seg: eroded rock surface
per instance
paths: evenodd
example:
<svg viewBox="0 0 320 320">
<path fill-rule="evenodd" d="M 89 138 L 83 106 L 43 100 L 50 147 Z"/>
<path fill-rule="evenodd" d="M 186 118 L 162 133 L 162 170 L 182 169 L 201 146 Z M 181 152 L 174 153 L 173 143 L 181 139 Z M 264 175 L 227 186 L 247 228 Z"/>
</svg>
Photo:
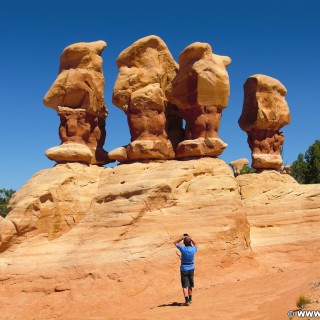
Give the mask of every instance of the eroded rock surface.
<svg viewBox="0 0 320 320">
<path fill-rule="evenodd" d="M 247 132 L 248 136 L 248 143 L 252 153 L 252 167 L 259 169 L 279 169 L 282 165 L 281 149 L 284 142 L 284 133 L 279 131 L 284 126 L 290 123 L 290 114 L 288 105 L 285 99 L 287 91 L 281 82 L 271 77 L 258 74 L 248 78 L 244 85 L 244 100 L 242 113 L 239 119 L 239 124 L 241 129 Z"/>
<path fill-rule="evenodd" d="M 8 217 L 0 220 L 1 250 L 7 249 L 1 253 L 0 278 L 2 298 L 0 302 L 2 319 L 33 320 L 36 313 L 38 319 L 104 319 L 106 314 L 111 318 L 136 319 L 160 319 L 174 308 L 158 308 L 159 303 L 169 305 L 181 297 L 179 274 L 179 261 L 172 242 L 185 232 L 189 233 L 200 243 L 196 259 L 196 298 L 193 307 L 198 313 L 205 308 L 203 319 L 211 319 L 213 310 L 210 302 L 212 298 L 224 294 L 217 301 L 222 308 L 226 300 L 240 304 L 244 319 L 252 310 L 252 303 L 247 305 L 248 295 L 254 287 L 254 296 L 262 290 L 259 313 L 265 315 L 262 306 L 271 305 L 274 300 L 287 302 L 286 293 L 280 294 L 281 289 L 289 288 L 280 283 L 279 271 L 289 284 L 285 268 L 292 270 L 298 263 L 303 263 L 303 275 L 309 274 L 292 294 L 301 293 L 303 282 L 311 278 L 313 272 L 305 263 L 315 262 L 319 251 L 320 205 L 320 191 L 318 185 L 300 185 L 289 176 L 273 171 L 242 175 L 235 178 L 227 164 L 220 159 L 204 158 L 196 160 L 180 161 L 175 160 L 144 163 L 122 164 L 114 168 L 103 168 L 75 163 L 58 165 L 53 168 L 40 171 L 11 199 Z M 297 270 L 289 279 L 292 286 L 296 285 Z M 230 298 L 230 290 L 239 290 L 239 294 Z M 275 287 L 279 295 L 279 299 L 273 299 Z M 238 308 L 231 319 L 237 319 L 239 314 Z M 176 319 L 175 313 L 168 315 L 168 319 Z M 284 311 L 280 308 L 274 319 Z M 254 273 L 257 278 L 247 281 Z M 28 308 L 17 308 L 26 304 Z"/>
<path fill-rule="evenodd" d="M 0 251 L 4 251 L 10 246 L 16 243 L 19 243 L 26 238 L 33 237 L 39 234 L 44 233 L 49 240 L 55 239 L 73 228 L 87 213 L 90 208 L 92 200 L 97 191 L 99 184 L 100 176 L 106 169 L 96 166 L 89 166 L 78 163 L 71 163 L 57 165 L 50 169 L 41 170 L 36 174 L 17 192 L 12 197 L 9 204 L 7 217 L 0 222 Z"/>
<path fill-rule="evenodd" d="M 180 158 L 194 156 L 216 156 L 221 154 L 227 145 L 219 138 L 218 133 L 222 111 L 227 106 L 230 93 L 229 78 L 226 68 L 231 62 L 230 57 L 213 54 L 210 44 L 197 42 L 190 45 L 182 51 L 179 57 L 179 70 L 174 78 L 169 84 L 166 90 L 166 96 L 171 103 L 176 105 L 186 122 L 185 135 L 185 140 L 178 145 L 176 155 Z"/>
<path fill-rule="evenodd" d="M 42 170 L 33 177 L 20 191 L 15 194 L 10 203 L 8 216 L 0 223 L 6 228 L 3 221 L 13 221 L 17 231 L 2 244 L 2 250 L 10 245 L 10 239 L 13 243 L 21 241 L 28 233 L 30 237 L 40 233 L 47 233 L 50 240 L 56 238 L 68 231 L 81 221 L 90 220 L 92 224 L 98 228 L 109 228 L 110 234 L 123 230 L 128 226 L 136 228 L 146 228 L 155 229 L 155 224 L 166 226 L 166 235 L 181 231 L 186 228 L 196 230 L 204 217 L 212 221 L 208 230 L 208 236 L 216 239 L 218 244 L 224 247 L 226 238 L 231 240 L 229 250 L 235 250 L 234 246 L 242 250 L 246 249 L 249 245 L 249 236 L 243 209 L 238 192 L 236 182 L 229 167 L 220 159 L 203 158 L 198 160 L 182 161 L 154 162 L 146 164 L 136 163 L 129 165 L 123 165 L 113 168 L 105 168 L 76 164 L 58 165 L 51 169 Z M 170 221 L 181 216 L 180 226 L 172 225 Z M 220 208 L 212 216 L 206 208 L 213 210 L 216 206 Z M 230 206 L 234 207 L 233 212 L 227 212 Z M 223 227 L 228 220 L 228 228 Z M 154 229 L 151 234 L 155 234 Z M 228 189 L 229 193 L 224 192 Z"/>
<path fill-rule="evenodd" d="M 313 256 L 308 253 L 320 249 L 319 241 L 320 221 L 320 184 L 308 185 L 300 185 L 294 178 L 287 174 L 282 174 L 274 170 L 267 170 L 258 174 L 256 173 L 241 175 L 236 178 L 240 188 L 240 192 L 246 209 L 247 218 L 250 225 L 250 235 L 253 252 L 264 252 L 266 260 L 268 255 L 277 252 L 282 255 L 291 253 L 291 259 L 303 259 L 303 251 L 305 251 L 305 259 L 309 259 Z"/>
<path fill-rule="evenodd" d="M 59 163 L 68 162 L 83 162 L 89 164 L 104 164 L 109 162 L 107 152 L 103 150 L 106 135 L 105 130 L 105 120 L 108 113 L 105 105 L 104 96 L 104 78 L 102 68 L 102 61 L 101 54 L 106 45 L 105 41 L 98 41 L 87 43 L 79 43 L 73 44 L 64 49 L 60 59 L 60 64 L 59 75 L 47 93 L 44 98 L 44 104 L 58 111 L 60 118 L 59 134 L 62 144 L 61 146 L 50 148 L 46 153 L 48 158 Z M 92 155 L 88 157 L 88 149 Z M 78 144 L 86 146 L 87 148 L 76 145 Z"/>
<path fill-rule="evenodd" d="M 175 75 L 178 67 L 167 47 L 163 41 L 158 36 L 148 36 L 137 41 L 120 53 L 117 62 L 119 73 L 114 87 L 113 96 L 113 103 L 125 112 L 128 118 L 128 122 L 131 136 L 131 143 L 126 147 L 127 155 L 127 159 L 131 160 L 148 159 L 167 159 L 174 158 L 174 151 L 173 146 L 179 142 L 179 126 L 182 133 L 182 119 L 177 116 L 174 116 L 176 107 L 167 102 L 164 92 L 165 88 Z M 124 158 L 121 156 L 118 160 L 122 162 Z"/>
</svg>

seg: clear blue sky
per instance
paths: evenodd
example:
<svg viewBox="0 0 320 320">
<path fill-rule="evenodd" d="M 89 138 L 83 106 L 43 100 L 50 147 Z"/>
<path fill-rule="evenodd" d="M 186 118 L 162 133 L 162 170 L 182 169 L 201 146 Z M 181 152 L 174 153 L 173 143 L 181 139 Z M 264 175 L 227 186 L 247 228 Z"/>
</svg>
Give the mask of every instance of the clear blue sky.
<svg viewBox="0 0 320 320">
<path fill-rule="evenodd" d="M 188 45 L 197 41 L 210 43 L 214 53 L 231 56 L 232 63 L 228 68 L 231 87 L 231 94 L 228 107 L 224 110 L 219 135 L 229 145 L 220 157 L 227 162 L 243 157 L 251 159 L 246 134 L 240 130 L 237 122 L 242 110 L 244 81 L 252 74 L 260 73 L 278 78 L 288 89 L 287 99 L 291 112 L 292 123 L 285 127 L 284 162 L 289 164 L 297 158 L 298 153 L 303 153 L 319 137 L 320 65 L 320 0 L 271 0 L 267 1 L 249 0 L 204 0 L 200 1 L 178 0 L 147 1 L 67 0 L 42 0 L 2 0 L 0 4 L 1 49 L 0 54 L 1 126 L 0 187 L 19 189 L 33 174 L 42 169 L 51 167 L 55 164 L 43 155 L 46 149 L 60 144 L 58 133 L 59 119 L 55 112 L 43 105 L 42 99 L 57 76 L 60 54 L 65 47 L 75 42 L 105 40 L 108 45 L 103 53 L 105 82 L 105 98 L 109 114 L 106 127 L 108 133 L 104 149 L 108 151 L 128 143 L 130 139 L 125 115 L 112 104 L 111 100 L 114 83 L 117 75 L 116 59 L 121 51 L 140 38 L 152 34 L 160 36 L 166 43 L 176 61 L 180 52 Z"/>
</svg>

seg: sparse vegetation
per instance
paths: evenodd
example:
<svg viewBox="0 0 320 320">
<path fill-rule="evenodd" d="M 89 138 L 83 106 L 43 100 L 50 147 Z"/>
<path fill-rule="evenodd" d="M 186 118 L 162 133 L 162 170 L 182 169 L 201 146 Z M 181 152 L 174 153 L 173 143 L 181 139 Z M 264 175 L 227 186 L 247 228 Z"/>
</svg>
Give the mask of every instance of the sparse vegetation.
<svg viewBox="0 0 320 320">
<path fill-rule="evenodd" d="M 303 295 L 302 295 L 297 299 L 296 304 L 296 305 L 298 308 L 302 308 L 303 309 L 306 305 L 311 303 L 311 299 Z"/>
<path fill-rule="evenodd" d="M 245 165 L 240 171 L 240 175 L 245 174 L 251 173 L 255 173 L 256 171 L 255 169 L 247 165 Z"/>
<path fill-rule="evenodd" d="M 7 206 L 8 204 L 10 199 L 15 192 L 15 190 L 11 189 L 6 189 L 2 188 L 4 189 L 0 189 L 0 214 L 3 218 L 4 217 L 7 215 Z"/>
</svg>

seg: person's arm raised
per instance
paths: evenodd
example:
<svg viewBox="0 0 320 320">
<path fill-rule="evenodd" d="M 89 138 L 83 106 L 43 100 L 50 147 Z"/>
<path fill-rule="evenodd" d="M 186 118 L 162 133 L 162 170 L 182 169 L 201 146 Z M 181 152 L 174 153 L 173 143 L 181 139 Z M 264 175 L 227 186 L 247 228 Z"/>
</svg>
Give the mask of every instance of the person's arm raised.
<svg viewBox="0 0 320 320">
<path fill-rule="evenodd" d="M 183 237 L 181 238 L 180 239 L 175 241 L 174 244 L 175 246 L 180 243 L 183 239 Z"/>
<path fill-rule="evenodd" d="M 197 246 L 197 244 L 194 239 L 190 236 L 189 237 L 191 241 L 194 246 Z"/>
</svg>

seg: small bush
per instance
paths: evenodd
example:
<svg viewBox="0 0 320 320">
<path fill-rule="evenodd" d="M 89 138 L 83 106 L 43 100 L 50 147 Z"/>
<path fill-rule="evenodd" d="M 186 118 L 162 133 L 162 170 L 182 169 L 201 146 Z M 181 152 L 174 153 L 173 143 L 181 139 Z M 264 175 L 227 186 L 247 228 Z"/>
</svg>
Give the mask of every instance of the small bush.
<svg viewBox="0 0 320 320">
<path fill-rule="evenodd" d="M 9 202 L 10 199 L 15 192 L 15 190 L 11 189 L 6 189 L 2 188 L 1 190 L 0 188 L 0 214 L 3 218 L 4 217 L 7 215 L 7 206 Z"/>
<path fill-rule="evenodd" d="M 311 303 L 311 299 L 303 295 L 302 295 L 297 299 L 296 306 L 300 308 L 304 308 L 306 305 Z"/>
<path fill-rule="evenodd" d="M 252 173 L 255 173 L 256 171 L 255 169 L 247 165 L 245 165 L 240 171 L 240 175 Z"/>
</svg>

